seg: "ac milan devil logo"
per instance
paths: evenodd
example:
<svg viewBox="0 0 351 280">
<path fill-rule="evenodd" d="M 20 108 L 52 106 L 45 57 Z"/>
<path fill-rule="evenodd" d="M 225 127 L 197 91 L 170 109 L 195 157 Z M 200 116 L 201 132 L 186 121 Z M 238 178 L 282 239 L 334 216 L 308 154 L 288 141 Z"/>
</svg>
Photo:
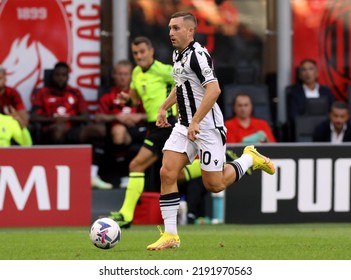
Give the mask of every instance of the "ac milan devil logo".
<svg viewBox="0 0 351 280">
<path fill-rule="evenodd" d="M 43 75 L 44 69 L 51 69 L 57 61 L 61 60 L 70 62 L 71 58 L 71 35 L 69 21 L 65 10 L 60 0 L 55 1 L 37 0 L 29 0 L 25 1 L 5 1 L 0 7 L 0 41 L 2 42 L 0 46 L 0 63 L 5 67 L 7 74 L 7 85 L 14 87 L 19 91 L 28 109 L 30 108 L 30 95 L 34 88 L 42 86 Z"/>
<path fill-rule="evenodd" d="M 349 1 L 343 0 L 334 0 L 326 10 L 323 16 L 320 37 L 321 45 L 320 43 L 321 52 L 320 50 L 321 58 L 320 56 L 323 77 L 332 88 L 333 91 L 339 99 L 347 100 L 347 87 L 351 82 L 351 74 L 350 70 L 351 62 L 351 38 L 350 34 L 351 30 L 351 5 Z"/>
<path fill-rule="evenodd" d="M 1 64 L 5 67 L 7 74 L 7 83 L 18 90 L 19 92 L 23 92 L 29 88 L 34 88 L 40 86 L 43 77 L 41 76 L 43 69 L 50 69 L 58 61 L 57 57 L 47 48 L 40 42 L 36 41 L 29 42 L 29 33 L 22 38 L 17 38 L 12 44 L 8 54 Z"/>
</svg>

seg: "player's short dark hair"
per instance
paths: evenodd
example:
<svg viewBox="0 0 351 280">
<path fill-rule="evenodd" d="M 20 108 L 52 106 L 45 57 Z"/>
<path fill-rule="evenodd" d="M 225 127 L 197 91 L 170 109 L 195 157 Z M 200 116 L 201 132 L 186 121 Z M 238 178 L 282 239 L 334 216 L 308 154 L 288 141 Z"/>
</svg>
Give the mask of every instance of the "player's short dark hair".
<svg viewBox="0 0 351 280">
<path fill-rule="evenodd" d="M 336 101 L 334 101 L 331 107 L 331 109 L 335 108 L 336 109 L 343 109 L 348 110 L 348 104 L 342 101 L 338 100 Z"/>
<path fill-rule="evenodd" d="M 191 13 L 186 11 L 179 11 L 181 12 L 177 12 L 171 15 L 171 19 L 174 18 L 183 17 L 184 20 L 188 20 L 193 22 L 195 26 L 196 29 L 197 25 L 197 20 L 195 16 Z"/>
<path fill-rule="evenodd" d="M 151 40 L 147 37 L 143 36 L 139 36 L 137 37 L 132 41 L 132 45 L 138 45 L 142 43 L 145 43 L 149 48 L 153 48 L 153 47 Z"/>
<path fill-rule="evenodd" d="M 244 92 L 241 92 L 236 95 L 235 96 L 232 101 L 232 107 L 236 104 L 238 97 L 247 97 L 249 98 L 250 102 L 252 105 L 253 107 L 253 102 L 252 97 L 248 94 Z"/>
<path fill-rule="evenodd" d="M 70 68 L 68 64 L 66 62 L 60 61 L 56 63 L 54 67 L 54 71 L 59 68 L 66 68 L 68 71 L 69 73 Z"/>
<path fill-rule="evenodd" d="M 315 65 L 317 68 L 317 62 L 315 60 L 308 58 L 304 59 L 300 62 L 299 67 L 300 65 L 300 67 L 307 62 L 311 63 Z"/>
<path fill-rule="evenodd" d="M 115 65 L 116 66 L 128 66 L 132 68 L 133 66 L 133 64 L 128 60 L 122 60 L 118 61 Z"/>
</svg>

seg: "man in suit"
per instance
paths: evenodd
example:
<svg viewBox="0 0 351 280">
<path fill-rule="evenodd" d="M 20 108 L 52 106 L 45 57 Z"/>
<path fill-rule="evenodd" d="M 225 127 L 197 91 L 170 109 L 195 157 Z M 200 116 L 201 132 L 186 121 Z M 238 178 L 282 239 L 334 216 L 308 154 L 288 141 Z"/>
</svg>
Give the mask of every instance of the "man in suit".
<svg viewBox="0 0 351 280">
<path fill-rule="evenodd" d="M 329 142 L 335 144 L 346 142 L 351 142 L 351 124 L 349 120 L 349 112 L 347 104 L 341 101 L 335 101 L 332 106 L 329 114 L 329 118 L 318 125 L 316 127 L 314 131 L 313 138 L 313 142 Z"/>
<path fill-rule="evenodd" d="M 299 81 L 297 84 L 293 85 L 287 87 L 287 106 L 288 120 L 290 131 L 292 134 L 290 140 L 295 140 L 294 132 L 295 130 L 295 121 L 296 117 L 309 114 L 307 105 L 309 99 L 324 99 L 327 104 L 326 113 L 330 110 L 332 104 L 335 100 L 335 98 L 329 87 L 322 85 L 318 83 L 318 73 L 317 64 L 314 60 L 310 59 L 305 59 L 300 63 L 299 68 Z"/>
</svg>

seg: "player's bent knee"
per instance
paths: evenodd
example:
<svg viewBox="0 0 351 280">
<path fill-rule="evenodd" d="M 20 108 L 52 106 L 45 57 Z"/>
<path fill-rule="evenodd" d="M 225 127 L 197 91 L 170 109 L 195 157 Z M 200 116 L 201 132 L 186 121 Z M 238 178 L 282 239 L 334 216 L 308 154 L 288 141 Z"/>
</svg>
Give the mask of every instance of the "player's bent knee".
<svg viewBox="0 0 351 280">
<path fill-rule="evenodd" d="M 161 181 L 166 182 L 170 182 L 177 181 L 178 174 L 173 170 L 170 170 L 162 166 L 160 170 L 160 175 Z"/>
<path fill-rule="evenodd" d="M 219 182 L 203 182 L 206 189 L 207 190 L 211 192 L 216 193 L 223 191 L 225 189 L 225 185 L 223 183 Z"/>
<path fill-rule="evenodd" d="M 202 170 L 202 180 L 205 187 L 208 191 L 216 193 L 221 191 L 225 189 L 226 188 L 222 172 L 216 172 L 214 171 L 210 172 Z"/>
<path fill-rule="evenodd" d="M 129 171 L 132 172 L 136 172 L 140 171 L 140 165 L 138 161 L 136 160 L 132 160 L 129 165 Z"/>
</svg>

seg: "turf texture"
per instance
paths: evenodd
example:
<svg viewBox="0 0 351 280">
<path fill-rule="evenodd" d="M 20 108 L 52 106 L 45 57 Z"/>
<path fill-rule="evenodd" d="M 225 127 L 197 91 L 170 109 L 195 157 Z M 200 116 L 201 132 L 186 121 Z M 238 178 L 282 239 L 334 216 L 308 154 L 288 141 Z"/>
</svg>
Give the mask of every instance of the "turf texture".
<svg viewBox="0 0 351 280">
<path fill-rule="evenodd" d="M 187 225 L 178 227 L 182 247 L 161 251 L 147 251 L 146 246 L 156 241 L 159 237 L 158 229 L 152 225 L 143 226 L 134 224 L 130 229 L 122 230 L 121 240 L 113 249 L 105 250 L 97 248 L 90 242 L 88 234 L 89 227 L 14 228 L 0 228 L 0 260 L 351 260 L 351 223 L 320 223 L 318 224 L 286 224 L 264 225 Z"/>
</svg>

